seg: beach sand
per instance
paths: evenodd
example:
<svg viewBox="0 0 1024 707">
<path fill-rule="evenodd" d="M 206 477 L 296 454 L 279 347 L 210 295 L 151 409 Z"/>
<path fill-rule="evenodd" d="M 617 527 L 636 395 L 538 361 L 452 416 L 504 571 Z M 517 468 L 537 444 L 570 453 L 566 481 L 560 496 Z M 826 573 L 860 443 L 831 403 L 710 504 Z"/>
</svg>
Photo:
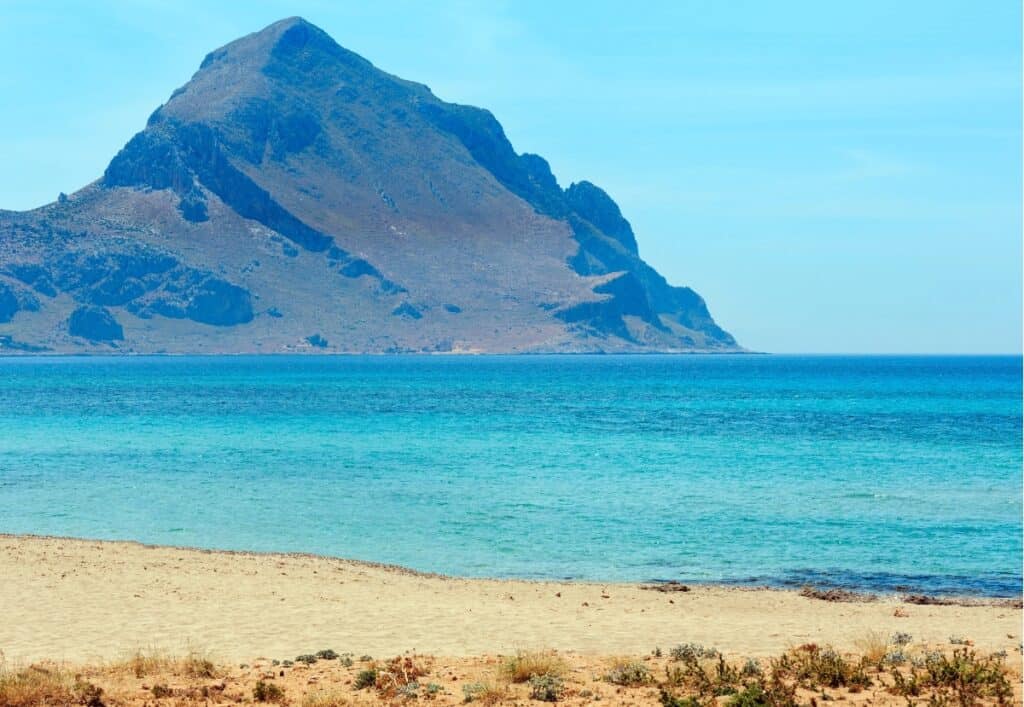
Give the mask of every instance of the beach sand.
<svg viewBox="0 0 1024 707">
<path fill-rule="evenodd" d="M 666 593 L 642 589 L 639 585 L 481 580 L 426 575 L 396 568 L 314 556 L 221 552 L 146 546 L 142 544 L 0 535 L 0 647 L 9 663 L 48 659 L 76 663 L 110 660 L 140 648 L 180 654 L 194 648 L 229 662 L 250 661 L 256 657 L 287 658 L 323 648 L 385 657 L 408 651 L 450 657 L 509 654 L 519 650 L 554 649 L 592 656 L 641 655 L 689 641 L 708 645 L 734 656 L 770 656 L 809 642 L 853 651 L 866 635 L 906 632 L 922 643 L 949 645 L 950 636 L 967 638 L 980 650 L 1019 653 L 1022 610 L 1009 606 L 908 605 L 894 598 L 865 603 L 835 603 L 804 597 L 795 591 L 694 586 L 691 591 Z"/>
</svg>

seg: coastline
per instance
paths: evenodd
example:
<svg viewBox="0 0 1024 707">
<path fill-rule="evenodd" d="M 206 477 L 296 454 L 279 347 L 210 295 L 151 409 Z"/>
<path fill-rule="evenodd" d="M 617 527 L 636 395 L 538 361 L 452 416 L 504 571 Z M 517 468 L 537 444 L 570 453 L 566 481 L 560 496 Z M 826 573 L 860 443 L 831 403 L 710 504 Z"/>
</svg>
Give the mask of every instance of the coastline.
<svg viewBox="0 0 1024 707">
<path fill-rule="evenodd" d="M 401 567 L 300 553 L 266 553 L 155 546 L 134 542 L 0 534 L 0 606 L 0 648 L 8 661 L 56 660 L 76 662 L 114 659 L 134 650 L 155 649 L 179 654 L 198 647 L 228 661 L 252 660 L 255 656 L 293 656 L 323 645 L 358 654 L 391 655 L 409 651 L 454 657 L 548 649 L 591 655 L 649 654 L 652 649 L 690 642 L 713 646 L 732 656 L 768 656 L 808 642 L 850 650 L 867 635 L 904 632 L 927 644 L 948 644 L 950 636 L 963 636 L 980 650 L 1018 652 L 1022 609 L 1007 602 L 970 600 L 955 604 L 913 604 L 894 596 L 880 596 L 871 601 L 835 602 L 803 596 L 797 590 L 692 584 L 687 591 L 652 591 L 639 584 L 460 578 L 416 571 Z"/>
<path fill-rule="evenodd" d="M 607 580 L 567 577 L 559 578 L 451 574 L 418 569 L 400 564 L 345 557 L 322 553 L 295 551 L 234 549 L 147 542 L 129 539 L 82 537 L 71 535 L 0 532 L 0 543 L 9 540 L 29 540 L 82 542 L 94 544 L 135 547 L 152 550 L 175 550 L 199 554 L 237 556 L 268 559 L 287 558 L 335 562 L 358 568 L 363 567 L 419 577 L 458 581 L 505 582 L 546 585 L 577 585 L 641 587 L 657 591 L 662 586 L 670 592 L 673 585 L 685 585 L 688 591 L 699 588 L 744 591 L 804 592 L 809 595 L 837 592 L 843 599 L 825 599 L 841 603 L 856 603 L 881 602 L 936 605 L 989 606 L 1019 609 L 1024 601 L 1020 596 L 944 592 L 936 595 L 930 595 L 915 587 L 909 586 L 897 591 L 852 589 L 838 585 L 822 585 L 744 581 L 709 581 L 689 579 Z"/>
</svg>

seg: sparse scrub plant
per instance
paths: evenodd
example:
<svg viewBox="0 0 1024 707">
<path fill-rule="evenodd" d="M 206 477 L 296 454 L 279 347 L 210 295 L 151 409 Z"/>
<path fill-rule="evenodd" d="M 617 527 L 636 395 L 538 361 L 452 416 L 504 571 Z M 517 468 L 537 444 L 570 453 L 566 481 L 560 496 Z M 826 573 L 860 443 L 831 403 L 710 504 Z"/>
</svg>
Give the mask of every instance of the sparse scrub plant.
<svg viewBox="0 0 1024 707">
<path fill-rule="evenodd" d="M 685 644 L 680 644 L 670 650 L 670 654 L 673 660 L 684 662 L 694 662 L 703 659 L 714 659 L 720 657 L 720 652 L 714 648 L 708 648 L 700 644 L 694 643 L 687 643 Z"/>
<path fill-rule="evenodd" d="M 529 682 L 531 689 L 531 699 L 547 702 L 556 702 L 563 696 L 565 689 L 564 682 L 561 677 L 548 673 L 541 675 L 536 675 L 530 678 Z"/>
<path fill-rule="evenodd" d="M 529 681 L 531 678 L 545 675 L 558 676 L 564 675 L 567 670 L 567 665 L 564 659 L 553 651 L 522 652 L 522 651 L 504 661 L 501 666 L 501 674 L 513 683 L 521 683 Z"/>
<path fill-rule="evenodd" d="M 282 703 L 284 700 L 285 694 L 282 688 L 271 682 L 258 680 L 253 690 L 253 699 L 257 702 Z"/>
<path fill-rule="evenodd" d="M 882 633 L 871 631 L 854 643 L 866 660 L 875 665 L 880 665 L 889 650 L 890 645 L 888 638 Z"/>
<path fill-rule="evenodd" d="M 158 684 L 153 685 L 151 688 L 151 692 L 156 699 L 168 698 L 174 696 L 174 690 L 165 684 Z"/>
<path fill-rule="evenodd" d="M 491 682 L 476 682 L 469 684 L 463 685 L 463 694 L 465 703 L 475 702 L 484 705 L 493 705 L 505 700 L 508 695 L 508 692 L 505 686 L 499 683 Z"/>
<path fill-rule="evenodd" d="M 648 668 L 642 663 L 638 661 L 624 660 L 615 663 L 605 676 L 606 680 L 611 683 L 620 686 L 633 687 L 645 685 L 651 682 L 653 678 Z"/>
<path fill-rule="evenodd" d="M 375 685 L 379 696 L 386 699 L 396 697 L 410 697 L 409 692 L 418 692 L 418 680 L 429 673 L 429 669 L 421 660 L 413 656 L 398 656 L 391 659 L 383 666 L 377 668 Z M 410 684 L 416 687 L 410 688 Z"/>
<path fill-rule="evenodd" d="M 755 678 L 763 676 L 763 670 L 758 660 L 754 658 L 748 658 L 745 663 L 741 671 L 741 676 L 744 678 Z"/>
<path fill-rule="evenodd" d="M 306 695 L 302 702 L 302 707 L 347 707 L 350 703 L 347 696 L 338 691 L 318 691 Z"/>
<path fill-rule="evenodd" d="M 376 669 L 371 668 L 359 672 L 356 677 L 353 685 L 356 690 L 360 690 L 375 686 L 377 680 L 378 674 Z"/>
<path fill-rule="evenodd" d="M 702 703 L 693 696 L 677 697 L 662 688 L 659 693 L 659 701 L 662 707 L 702 707 Z"/>
<path fill-rule="evenodd" d="M 912 642 L 913 638 L 911 634 L 904 632 L 896 632 L 890 637 L 890 641 L 894 646 L 904 647 L 908 645 Z"/>
</svg>

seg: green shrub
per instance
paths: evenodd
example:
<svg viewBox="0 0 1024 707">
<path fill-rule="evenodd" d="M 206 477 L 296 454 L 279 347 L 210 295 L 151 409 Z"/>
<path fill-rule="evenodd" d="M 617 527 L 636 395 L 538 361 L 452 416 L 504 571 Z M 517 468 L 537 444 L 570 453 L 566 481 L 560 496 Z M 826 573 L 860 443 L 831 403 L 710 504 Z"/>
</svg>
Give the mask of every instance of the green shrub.
<svg viewBox="0 0 1024 707">
<path fill-rule="evenodd" d="M 165 698 L 173 696 L 174 692 L 171 688 L 163 684 L 156 684 L 152 686 L 151 691 L 154 697 L 158 699 Z"/>
<path fill-rule="evenodd" d="M 256 683 L 253 692 L 254 700 L 258 702 L 266 702 L 279 703 L 284 700 L 284 691 L 278 686 L 272 683 L 261 680 Z"/>
<path fill-rule="evenodd" d="M 354 684 L 355 689 L 360 690 L 375 686 L 377 679 L 377 671 L 374 669 L 369 669 L 360 671 L 356 677 Z"/>
<path fill-rule="evenodd" d="M 671 657 L 675 660 L 685 662 L 695 662 L 701 659 L 712 659 L 720 657 L 720 652 L 714 648 L 707 648 L 700 644 L 692 643 L 678 645 L 670 651 Z"/>
<path fill-rule="evenodd" d="M 560 699 L 564 692 L 565 688 L 563 680 L 556 675 L 548 674 L 532 676 L 529 681 L 531 688 L 531 699 L 547 702 L 556 702 Z"/>
<path fill-rule="evenodd" d="M 660 704 L 664 707 L 702 707 L 701 703 L 693 696 L 679 697 L 673 696 L 665 690 L 661 688 L 659 696 Z"/>
<path fill-rule="evenodd" d="M 648 684 L 652 679 L 652 675 L 646 666 L 639 662 L 635 661 L 619 662 L 607 673 L 606 677 L 607 681 L 613 684 L 623 686 L 638 686 Z"/>
</svg>

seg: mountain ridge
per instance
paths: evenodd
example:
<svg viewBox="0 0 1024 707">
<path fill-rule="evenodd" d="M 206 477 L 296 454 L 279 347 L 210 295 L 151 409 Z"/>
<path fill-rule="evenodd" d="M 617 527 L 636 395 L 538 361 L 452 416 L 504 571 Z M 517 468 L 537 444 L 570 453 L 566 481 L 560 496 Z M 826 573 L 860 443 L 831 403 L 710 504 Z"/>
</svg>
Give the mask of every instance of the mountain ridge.
<svg viewBox="0 0 1024 707">
<path fill-rule="evenodd" d="M 742 351 L 733 338 L 716 324 L 699 295 L 687 287 L 673 287 L 640 257 L 634 230 L 606 191 L 584 180 L 562 189 L 542 156 L 516 153 L 496 118 L 486 109 L 443 102 L 428 87 L 384 73 L 301 18 L 287 18 L 214 50 L 113 158 L 101 178 L 70 196 L 28 212 L 0 212 L 0 351 L 249 352 L 458 352 Z"/>
</svg>

